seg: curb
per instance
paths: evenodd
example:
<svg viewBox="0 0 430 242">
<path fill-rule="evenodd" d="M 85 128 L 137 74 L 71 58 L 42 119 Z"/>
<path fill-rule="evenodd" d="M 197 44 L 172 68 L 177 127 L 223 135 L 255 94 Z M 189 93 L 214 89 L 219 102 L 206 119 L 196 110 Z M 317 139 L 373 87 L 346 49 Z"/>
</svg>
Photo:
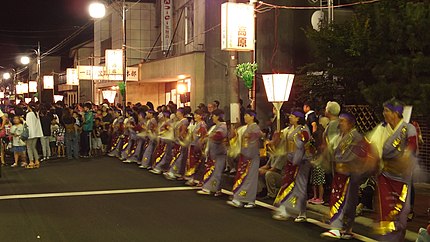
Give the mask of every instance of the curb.
<svg viewBox="0 0 430 242">
<path fill-rule="evenodd" d="M 321 205 L 307 204 L 307 209 L 311 211 L 315 212 L 327 217 L 329 216 L 329 208 L 325 206 Z M 355 223 L 356 223 L 369 228 L 373 228 L 374 227 L 374 223 L 373 219 L 361 216 L 357 216 L 355 219 Z M 415 241 L 418 237 L 418 233 L 408 230 L 407 229 L 405 237 L 405 240 L 411 241 Z"/>
</svg>

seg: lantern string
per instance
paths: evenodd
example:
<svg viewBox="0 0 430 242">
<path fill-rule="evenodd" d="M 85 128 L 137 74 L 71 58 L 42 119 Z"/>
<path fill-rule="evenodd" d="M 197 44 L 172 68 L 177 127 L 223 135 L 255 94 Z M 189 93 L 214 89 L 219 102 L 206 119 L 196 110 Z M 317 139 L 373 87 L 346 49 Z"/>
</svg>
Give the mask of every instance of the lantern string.
<svg viewBox="0 0 430 242">
<path fill-rule="evenodd" d="M 284 6 L 272 4 L 260 1 L 259 3 L 259 7 L 268 7 L 272 9 L 283 9 L 302 10 L 306 10 L 313 9 L 317 10 L 321 9 L 338 8 L 348 7 L 358 5 L 362 5 L 376 3 L 382 1 L 380 0 L 370 0 L 366 1 L 361 1 L 352 3 L 335 5 L 330 7 L 328 6 Z"/>
</svg>

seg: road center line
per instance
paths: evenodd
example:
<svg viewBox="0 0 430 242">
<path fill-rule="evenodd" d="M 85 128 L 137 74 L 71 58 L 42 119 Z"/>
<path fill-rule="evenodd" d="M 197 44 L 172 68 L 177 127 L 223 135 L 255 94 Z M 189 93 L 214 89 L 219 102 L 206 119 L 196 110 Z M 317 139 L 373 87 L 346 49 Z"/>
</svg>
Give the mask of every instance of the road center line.
<svg viewBox="0 0 430 242">
<path fill-rule="evenodd" d="M 6 195 L 0 196 L 0 200 L 28 199 L 39 198 L 67 197 L 84 196 L 102 195 L 125 194 L 142 193 L 161 192 L 180 191 L 195 190 L 201 188 L 191 187 L 166 187 L 164 188 L 152 188 L 134 189 L 114 190 L 92 191 L 70 192 L 49 193 L 33 194 Z"/>
</svg>

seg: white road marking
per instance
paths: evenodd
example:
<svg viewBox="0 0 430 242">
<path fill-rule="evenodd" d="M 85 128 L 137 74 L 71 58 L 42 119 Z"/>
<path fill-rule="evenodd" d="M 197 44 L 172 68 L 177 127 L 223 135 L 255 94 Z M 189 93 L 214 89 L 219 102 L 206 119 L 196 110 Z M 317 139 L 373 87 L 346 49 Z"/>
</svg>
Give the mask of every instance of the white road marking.
<svg viewBox="0 0 430 242">
<path fill-rule="evenodd" d="M 314 224 L 318 226 L 326 229 L 330 229 L 330 225 L 326 224 L 322 222 L 311 218 L 307 218 L 307 222 L 310 223 Z M 365 236 L 354 233 L 354 238 L 365 242 L 377 242 L 377 240 L 372 239 Z M 256 201 L 256 205 L 275 211 L 277 208 L 274 206 L 260 201 Z M 223 189 L 222 188 L 222 192 L 225 194 L 229 195 L 233 195 L 234 194 L 230 191 Z"/>
<path fill-rule="evenodd" d="M 70 192 L 49 193 L 35 194 L 30 194 L 8 195 L 4 195 L 0 196 L 0 200 L 28 199 L 39 198 L 65 197 L 85 196 L 102 195 L 125 194 L 142 193 L 161 192 L 180 191 L 195 190 L 201 188 L 191 187 L 166 187 L 164 188 L 154 188 L 134 189 L 114 190 L 92 191 Z"/>
</svg>

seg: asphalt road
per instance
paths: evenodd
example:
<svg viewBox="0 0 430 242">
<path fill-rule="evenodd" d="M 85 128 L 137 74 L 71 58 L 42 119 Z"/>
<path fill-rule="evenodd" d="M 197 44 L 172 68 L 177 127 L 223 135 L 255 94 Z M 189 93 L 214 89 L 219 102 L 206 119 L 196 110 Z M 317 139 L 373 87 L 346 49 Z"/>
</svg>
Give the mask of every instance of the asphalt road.
<svg viewBox="0 0 430 242">
<path fill-rule="evenodd" d="M 42 164 L 39 170 L 29 170 L 7 167 L 3 169 L 3 176 L 0 180 L 0 241 L 151 241 L 324 241 L 319 235 L 326 230 L 312 223 L 297 224 L 291 221 L 281 222 L 273 220 L 269 209 L 261 207 L 254 209 L 236 209 L 226 205 L 227 196 L 219 198 L 197 195 L 194 190 L 170 191 L 170 189 L 182 189 L 184 183 L 168 181 L 163 178 L 138 169 L 135 165 L 126 165 L 113 158 L 102 157 L 77 161 L 51 161 Z M 28 194 L 39 194 L 30 199 Z M 95 190 L 106 194 L 93 194 Z M 164 188 L 168 191 L 161 191 L 157 188 Z M 20 197 L 12 195 L 25 195 Z"/>
</svg>

